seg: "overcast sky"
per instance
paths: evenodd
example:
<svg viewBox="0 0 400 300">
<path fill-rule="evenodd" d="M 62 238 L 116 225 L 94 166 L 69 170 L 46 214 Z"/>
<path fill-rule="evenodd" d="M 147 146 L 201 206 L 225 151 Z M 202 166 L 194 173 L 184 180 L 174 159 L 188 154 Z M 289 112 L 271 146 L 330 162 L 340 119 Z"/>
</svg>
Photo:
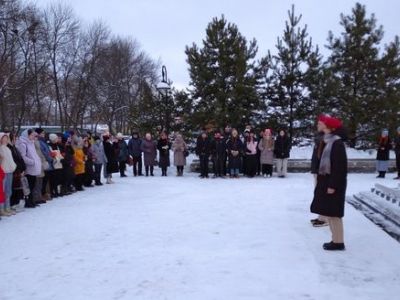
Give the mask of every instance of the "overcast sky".
<svg viewBox="0 0 400 300">
<path fill-rule="evenodd" d="M 249 39 L 256 38 L 259 46 L 259 55 L 264 55 L 270 48 L 274 53 L 277 36 L 282 34 L 287 16 L 287 12 L 294 3 L 296 12 L 303 14 L 302 23 L 308 25 L 309 33 L 315 43 L 319 44 L 322 51 L 326 53 L 324 46 L 330 29 L 336 34 L 341 33 L 340 20 L 340 13 L 349 14 L 356 1 L 347 0 L 242 0 L 106 0 L 69 0 L 64 2 L 72 6 L 79 17 L 88 23 L 97 19 L 105 21 L 110 27 L 113 33 L 134 37 L 152 58 L 159 59 L 167 66 L 168 76 L 178 88 L 188 86 L 189 78 L 184 50 L 186 45 L 190 45 L 194 42 L 200 44 L 205 35 L 205 28 L 212 18 L 224 14 L 227 20 L 237 24 L 241 33 Z M 393 39 L 395 35 L 400 34 L 400 0 L 365 0 L 360 2 L 366 5 L 368 14 L 374 13 L 378 19 L 378 23 L 384 26 L 385 33 L 384 42 L 387 43 Z M 40 7 L 45 7 L 48 3 L 57 2 L 54 0 L 35 0 Z"/>
</svg>

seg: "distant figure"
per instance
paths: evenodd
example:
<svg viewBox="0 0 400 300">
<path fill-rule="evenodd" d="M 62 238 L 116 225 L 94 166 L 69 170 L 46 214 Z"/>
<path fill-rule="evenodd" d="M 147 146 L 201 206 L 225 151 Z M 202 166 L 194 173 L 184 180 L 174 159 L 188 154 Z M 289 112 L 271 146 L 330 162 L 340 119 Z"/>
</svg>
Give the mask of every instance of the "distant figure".
<svg viewBox="0 0 400 300">
<path fill-rule="evenodd" d="M 176 166 L 177 170 L 177 176 L 183 176 L 184 167 L 186 164 L 187 146 L 183 139 L 182 135 L 181 134 L 177 134 L 174 142 L 172 145 L 172 149 L 174 153 L 174 165 Z"/>
<path fill-rule="evenodd" d="M 211 153 L 211 143 L 205 130 L 203 130 L 202 134 L 198 137 L 197 142 L 196 149 L 196 153 L 199 157 L 200 161 L 200 166 L 201 172 L 200 177 L 203 178 L 208 178 L 208 169 L 209 157 Z"/>
<path fill-rule="evenodd" d="M 376 178 L 385 178 L 385 176 L 388 170 L 389 166 L 389 159 L 391 147 L 391 142 L 389 137 L 389 133 L 387 129 L 383 129 L 379 141 L 377 153 L 377 170 L 379 174 Z"/>
<path fill-rule="evenodd" d="M 273 170 L 274 148 L 274 140 L 272 136 L 272 131 L 269 129 L 264 129 L 263 139 L 259 141 L 258 147 L 261 152 L 260 155 L 260 160 L 262 167 L 262 172 L 264 177 L 268 177 L 266 176 L 272 177 Z"/>
<path fill-rule="evenodd" d="M 170 165 L 170 159 L 169 155 L 170 155 L 171 144 L 168 139 L 168 136 L 166 132 L 162 132 L 158 141 L 157 148 L 159 151 L 159 166 L 162 170 L 162 176 L 166 177 L 167 175 L 167 170 Z"/>
<path fill-rule="evenodd" d="M 157 147 L 155 143 L 152 139 L 152 135 L 150 133 L 146 133 L 145 138 L 142 142 L 141 145 L 141 151 L 143 152 L 144 156 L 144 161 L 146 176 L 149 176 L 149 172 L 150 172 L 150 176 L 154 176 L 154 166 L 156 162 L 157 151 Z"/>
<path fill-rule="evenodd" d="M 238 132 L 236 129 L 232 129 L 232 133 L 231 136 L 227 142 L 228 164 L 228 166 L 230 174 L 230 178 L 239 178 L 239 173 L 241 166 L 242 162 L 243 148 L 243 144 L 239 137 Z"/>
<path fill-rule="evenodd" d="M 275 159 L 276 157 L 277 169 L 278 177 L 282 178 L 286 177 L 287 173 L 288 158 L 290 157 L 291 143 L 289 138 L 285 130 L 281 129 L 277 138 L 276 139 L 274 149 Z"/>
</svg>

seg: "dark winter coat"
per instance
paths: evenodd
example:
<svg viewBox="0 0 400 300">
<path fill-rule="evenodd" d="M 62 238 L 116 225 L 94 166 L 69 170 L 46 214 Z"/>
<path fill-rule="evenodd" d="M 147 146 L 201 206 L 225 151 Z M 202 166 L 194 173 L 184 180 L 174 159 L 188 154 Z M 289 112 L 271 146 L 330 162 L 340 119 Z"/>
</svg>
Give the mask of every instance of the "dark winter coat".
<svg viewBox="0 0 400 300">
<path fill-rule="evenodd" d="M 243 153 L 243 144 L 239 137 L 235 138 L 236 139 L 230 138 L 227 142 L 227 146 L 226 144 L 227 149 L 229 162 L 228 167 L 230 169 L 239 169 L 241 168 L 241 164 L 242 162 L 241 157 Z M 237 151 L 240 153 L 236 156 L 232 155 L 232 151 Z"/>
<path fill-rule="evenodd" d="M 201 156 L 210 156 L 211 154 L 211 142 L 209 138 L 207 137 L 204 139 L 202 136 L 198 137 L 196 147 L 196 155 Z"/>
<path fill-rule="evenodd" d="M 157 144 L 157 148 L 159 152 L 159 167 L 161 168 L 165 168 L 170 166 L 170 155 L 171 143 L 167 140 L 169 139 L 159 139 Z"/>
<path fill-rule="evenodd" d="M 119 140 L 118 143 L 119 154 L 118 157 L 118 161 L 123 162 L 124 162 L 128 161 L 129 153 L 128 146 L 124 140 Z"/>
<path fill-rule="evenodd" d="M 394 150 L 396 154 L 396 155 L 400 155 L 400 135 L 399 135 L 395 138 L 394 143 Z"/>
<path fill-rule="evenodd" d="M 114 145 L 107 141 L 105 141 L 103 142 L 104 152 L 107 160 L 106 165 L 106 170 L 108 174 L 118 173 L 119 171 L 118 160 L 116 150 Z"/>
<path fill-rule="evenodd" d="M 144 165 L 147 166 L 155 166 L 156 164 L 157 148 L 155 142 L 151 140 L 149 141 L 145 139 L 144 139 L 141 144 L 141 149 L 144 154 Z"/>
<path fill-rule="evenodd" d="M 16 165 L 16 170 L 14 171 L 18 171 L 21 173 L 25 171 L 26 170 L 26 166 L 24 161 L 21 155 L 18 150 L 14 145 L 9 144 L 7 145 L 10 150 L 12 154 L 13 159 Z"/>
<path fill-rule="evenodd" d="M 279 135 L 276 139 L 274 148 L 274 152 L 275 158 L 280 159 L 282 159 L 289 158 L 290 154 L 291 146 L 290 139 L 286 135 L 282 137 L 282 136 Z"/>
<path fill-rule="evenodd" d="M 10 150 L 12 154 L 13 159 L 16 165 L 16 169 L 13 174 L 12 190 L 12 194 L 10 199 L 11 203 L 11 207 L 18 204 L 20 199 L 23 199 L 22 182 L 21 183 L 22 173 L 26 170 L 26 166 L 24 161 L 21 155 L 18 150 L 14 145 L 9 144 L 7 145 Z"/>
<path fill-rule="evenodd" d="M 321 140 L 323 135 L 322 134 L 318 134 L 315 139 L 311 161 L 311 173 L 314 174 L 318 174 L 320 160 L 318 156 L 318 151 Z"/>
<path fill-rule="evenodd" d="M 132 137 L 129 142 L 128 144 L 129 154 L 133 157 L 137 157 L 135 158 L 141 157 L 142 153 L 141 147 L 142 143 L 142 139 L 140 138 L 134 138 Z"/>
<path fill-rule="evenodd" d="M 390 138 L 388 138 L 385 140 L 383 139 L 379 142 L 377 154 L 377 160 L 380 161 L 385 161 L 389 160 L 389 156 L 391 148 L 392 147 L 391 144 Z"/>
<path fill-rule="evenodd" d="M 344 211 L 347 181 L 347 157 L 344 143 L 341 139 L 333 142 L 331 153 L 331 174 L 327 175 L 317 175 L 317 184 L 314 193 L 314 198 L 311 207 L 311 212 L 320 215 L 332 217 L 338 217 L 340 218 L 344 216 Z M 328 188 L 335 189 L 335 194 L 330 194 L 327 193 Z"/>
<path fill-rule="evenodd" d="M 226 144 L 226 140 L 222 138 L 218 139 L 214 139 L 211 144 L 211 148 L 212 156 L 214 160 L 218 159 L 222 159 L 224 160 L 227 154 L 226 151 L 227 147 Z"/>
</svg>

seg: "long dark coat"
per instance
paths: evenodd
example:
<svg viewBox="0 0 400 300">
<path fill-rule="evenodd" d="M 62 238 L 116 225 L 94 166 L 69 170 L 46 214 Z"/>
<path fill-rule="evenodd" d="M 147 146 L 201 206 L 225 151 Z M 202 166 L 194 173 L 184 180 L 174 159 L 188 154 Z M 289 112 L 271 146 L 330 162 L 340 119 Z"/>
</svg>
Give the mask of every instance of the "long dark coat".
<svg viewBox="0 0 400 300">
<path fill-rule="evenodd" d="M 210 156 L 211 152 L 211 142 L 209 138 L 207 136 L 204 140 L 201 136 L 197 138 L 196 149 L 196 155 L 206 157 Z"/>
<path fill-rule="evenodd" d="M 347 181 L 347 158 L 345 146 L 342 140 L 337 140 L 332 144 L 331 159 L 331 175 L 317 175 L 317 184 L 314 193 L 314 198 L 311 207 L 311 212 L 313 213 L 331 217 L 338 217 L 340 218 L 344 216 L 344 210 Z M 327 194 L 327 188 L 331 188 L 335 189 L 335 194 Z"/>
<path fill-rule="evenodd" d="M 157 148 L 155 142 L 151 140 L 143 139 L 141 145 L 141 150 L 144 154 L 144 165 L 147 166 L 155 166 L 156 164 Z"/>
<path fill-rule="evenodd" d="M 159 151 L 159 167 L 161 168 L 165 168 L 170 166 L 170 155 L 171 143 L 167 140 L 169 139 L 159 139 L 158 141 L 157 148 Z M 166 146 L 169 148 L 165 149 L 164 149 L 162 148 Z"/>
<path fill-rule="evenodd" d="M 118 173 L 119 171 L 118 158 L 117 160 L 118 154 L 116 150 L 114 145 L 107 141 L 103 141 L 104 152 L 107 159 L 106 168 L 107 173 L 109 174 Z"/>
<path fill-rule="evenodd" d="M 390 151 L 392 147 L 390 138 L 385 139 L 387 140 L 382 140 L 379 142 L 377 154 L 377 160 L 380 161 L 385 161 L 389 160 L 389 157 Z"/>
<path fill-rule="evenodd" d="M 211 143 L 211 150 L 212 156 L 214 160 L 218 160 L 220 159 L 225 160 L 226 154 L 226 141 L 222 138 L 218 139 L 214 139 Z"/>
<path fill-rule="evenodd" d="M 276 139 L 274 149 L 275 158 L 280 159 L 282 159 L 289 158 L 290 154 L 291 146 L 290 139 L 286 135 L 282 137 L 282 136 L 279 135 Z"/>
<path fill-rule="evenodd" d="M 242 161 L 241 156 L 243 153 L 243 144 L 241 140 L 237 137 L 236 139 L 230 138 L 227 142 L 228 160 L 229 158 L 228 168 L 231 169 L 240 169 Z M 235 156 L 230 152 L 233 151 L 239 151 L 239 155 Z"/>
</svg>

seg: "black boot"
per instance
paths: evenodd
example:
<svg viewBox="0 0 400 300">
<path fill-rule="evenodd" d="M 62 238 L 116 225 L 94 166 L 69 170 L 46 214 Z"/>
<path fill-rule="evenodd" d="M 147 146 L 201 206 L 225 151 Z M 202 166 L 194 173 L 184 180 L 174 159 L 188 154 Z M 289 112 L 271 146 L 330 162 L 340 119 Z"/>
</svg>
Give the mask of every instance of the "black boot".
<svg viewBox="0 0 400 300">
<path fill-rule="evenodd" d="M 345 246 L 344 243 L 337 243 L 331 242 L 329 243 L 325 243 L 323 244 L 323 248 L 324 250 L 333 251 L 341 251 L 345 250 Z"/>
<path fill-rule="evenodd" d="M 386 172 L 382 172 L 382 178 L 385 178 Z"/>
</svg>

